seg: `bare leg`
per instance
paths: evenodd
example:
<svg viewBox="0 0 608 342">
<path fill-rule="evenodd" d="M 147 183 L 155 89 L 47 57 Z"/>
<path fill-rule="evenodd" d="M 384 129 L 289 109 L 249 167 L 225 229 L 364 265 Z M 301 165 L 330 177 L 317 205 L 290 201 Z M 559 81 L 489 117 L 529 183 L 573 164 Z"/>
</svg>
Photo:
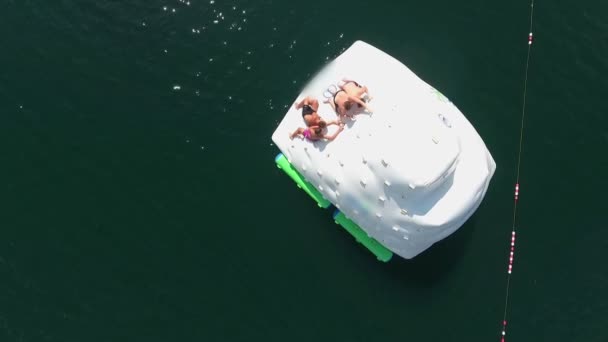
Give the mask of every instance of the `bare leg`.
<svg viewBox="0 0 608 342">
<path fill-rule="evenodd" d="M 308 97 L 308 103 L 305 103 L 309 105 L 310 105 L 315 112 L 317 111 L 319 107 L 319 103 L 317 99 L 310 97 Z"/>
<path fill-rule="evenodd" d="M 295 108 L 297 109 L 301 109 L 305 103 L 305 101 L 309 98 L 307 97 L 306 97 L 299 102 L 296 101 L 294 104 Z"/>
<path fill-rule="evenodd" d="M 308 96 L 299 102 L 294 103 L 296 109 L 300 109 L 301 108 L 305 105 L 309 105 L 316 112 L 318 109 L 319 105 L 318 100 L 311 96 Z"/>
<path fill-rule="evenodd" d="M 303 128 L 299 128 L 288 136 L 290 137 L 288 138 L 293 139 L 296 135 L 303 134 L 301 133 L 305 130 Z"/>
</svg>

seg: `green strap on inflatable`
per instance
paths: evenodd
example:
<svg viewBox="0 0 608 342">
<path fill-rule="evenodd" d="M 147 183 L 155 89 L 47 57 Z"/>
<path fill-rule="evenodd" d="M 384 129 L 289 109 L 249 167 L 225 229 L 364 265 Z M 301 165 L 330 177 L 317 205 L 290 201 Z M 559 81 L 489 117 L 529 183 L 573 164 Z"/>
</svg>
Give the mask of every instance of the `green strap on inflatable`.
<svg viewBox="0 0 608 342">
<path fill-rule="evenodd" d="M 298 187 L 302 189 L 311 197 L 316 201 L 319 207 L 323 208 L 327 208 L 330 206 L 331 202 L 324 198 L 320 192 L 311 184 L 292 166 L 284 155 L 281 152 L 275 159 L 278 168 L 283 170 L 287 175 L 295 181 Z"/>
<path fill-rule="evenodd" d="M 387 262 L 392 258 L 393 253 L 370 236 L 356 224 L 345 216 L 342 212 L 336 211 L 334 218 L 335 222 L 343 227 L 347 231 L 360 243 L 372 253 L 379 261 Z M 295 181 L 298 187 L 302 189 L 312 198 L 316 201 L 319 207 L 324 208 L 328 208 L 332 203 L 324 198 L 320 192 L 311 184 L 292 166 L 284 155 L 281 152 L 275 159 L 278 168 L 284 171 L 289 177 Z"/>
<path fill-rule="evenodd" d="M 343 213 L 338 211 L 334 216 L 335 222 L 340 225 L 346 230 L 360 243 L 376 256 L 378 260 L 384 262 L 388 262 L 392 258 L 393 254 L 391 251 L 382 245 L 377 241 L 371 237 L 362 229 L 355 223 L 346 217 Z"/>
</svg>

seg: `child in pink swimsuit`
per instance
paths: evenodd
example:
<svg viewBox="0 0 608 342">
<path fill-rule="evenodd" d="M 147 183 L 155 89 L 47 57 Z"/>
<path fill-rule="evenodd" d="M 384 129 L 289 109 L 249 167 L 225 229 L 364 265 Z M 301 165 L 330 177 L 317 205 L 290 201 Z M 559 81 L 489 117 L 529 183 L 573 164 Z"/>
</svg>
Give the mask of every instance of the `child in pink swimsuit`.
<svg viewBox="0 0 608 342">
<path fill-rule="evenodd" d="M 297 135 L 302 135 L 306 139 L 310 141 L 316 141 L 322 139 L 326 139 L 332 142 L 337 136 L 344 128 L 344 124 L 341 124 L 338 130 L 332 135 L 327 135 L 323 134 L 323 130 L 329 125 L 324 121 L 320 120 L 317 126 L 313 126 L 306 128 L 299 128 L 288 136 L 292 139 Z M 338 121 L 333 121 L 328 124 L 338 124 Z"/>
</svg>

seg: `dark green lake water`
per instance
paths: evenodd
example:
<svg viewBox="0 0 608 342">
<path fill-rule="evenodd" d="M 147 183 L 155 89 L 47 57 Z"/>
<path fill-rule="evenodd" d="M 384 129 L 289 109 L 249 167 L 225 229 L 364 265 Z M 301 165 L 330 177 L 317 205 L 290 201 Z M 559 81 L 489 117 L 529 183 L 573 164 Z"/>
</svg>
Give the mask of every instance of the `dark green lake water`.
<svg viewBox="0 0 608 342">
<path fill-rule="evenodd" d="M 512 220 L 512 195 L 516 172 L 529 9 L 528 1 L 432 1 L 371 2 L 313 1 L 298 4 L 286 1 L 131 1 L 3 0 L 0 17 L 0 341 L 499 341 L 505 294 L 508 249 Z M 481 208 L 459 231 L 411 261 L 395 258 L 388 265 L 377 262 L 273 165 L 278 151 L 269 137 L 310 76 L 356 40 L 364 40 L 394 56 L 452 100 L 476 127 L 497 162 L 497 170 Z M 608 341 L 608 281 L 607 184 L 608 2 L 602 0 L 570 1 L 537 1 L 535 8 L 535 36 L 530 67 L 517 227 L 518 240 L 509 301 L 507 341 Z"/>
</svg>

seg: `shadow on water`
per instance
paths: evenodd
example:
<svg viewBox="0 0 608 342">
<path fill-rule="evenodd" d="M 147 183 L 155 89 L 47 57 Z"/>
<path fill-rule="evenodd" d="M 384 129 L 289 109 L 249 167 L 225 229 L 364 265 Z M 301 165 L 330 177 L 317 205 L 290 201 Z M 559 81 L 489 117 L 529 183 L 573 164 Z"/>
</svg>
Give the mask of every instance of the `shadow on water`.
<svg viewBox="0 0 608 342">
<path fill-rule="evenodd" d="M 468 247 L 474 231 L 476 227 L 476 214 L 474 214 L 461 228 L 449 236 L 433 245 L 428 249 L 412 259 L 407 260 L 395 255 L 390 262 L 386 264 L 386 269 L 389 276 L 393 278 L 405 286 L 411 288 L 431 288 L 439 282 L 460 262 Z"/>
</svg>

